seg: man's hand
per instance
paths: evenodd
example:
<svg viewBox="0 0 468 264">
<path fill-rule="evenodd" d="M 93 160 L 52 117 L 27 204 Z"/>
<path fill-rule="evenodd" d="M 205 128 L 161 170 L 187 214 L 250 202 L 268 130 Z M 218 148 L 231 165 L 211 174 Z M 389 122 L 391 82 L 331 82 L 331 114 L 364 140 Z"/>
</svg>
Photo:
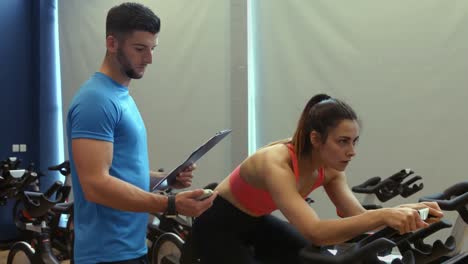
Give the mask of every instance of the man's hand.
<svg viewBox="0 0 468 264">
<path fill-rule="evenodd" d="M 202 214 L 207 209 L 212 206 L 213 201 L 217 195 L 216 191 L 209 197 L 201 201 L 197 199 L 204 193 L 203 189 L 197 189 L 192 191 L 187 191 L 181 192 L 176 195 L 176 210 L 179 214 L 187 216 L 196 217 Z"/>
<path fill-rule="evenodd" d="M 170 187 L 174 188 L 175 189 L 181 189 L 190 187 L 192 183 L 193 174 L 192 173 L 196 168 L 196 164 L 193 164 L 177 175 L 176 180 Z"/>
<path fill-rule="evenodd" d="M 192 183 L 192 180 L 193 176 L 192 171 L 196 169 L 196 164 L 192 164 L 183 171 L 176 176 L 176 180 L 173 184 L 168 187 L 170 187 L 174 189 L 181 189 L 190 187 Z M 150 184 L 151 188 L 161 181 L 161 180 L 169 174 L 165 173 L 163 169 L 159 169 L 158 171 L 150 171 Z M 162 187 L 161 186 L 157 189 L 163 188 L 161 189 L 166 189 L 167 187 L 168 186 Z"/>
</svg>

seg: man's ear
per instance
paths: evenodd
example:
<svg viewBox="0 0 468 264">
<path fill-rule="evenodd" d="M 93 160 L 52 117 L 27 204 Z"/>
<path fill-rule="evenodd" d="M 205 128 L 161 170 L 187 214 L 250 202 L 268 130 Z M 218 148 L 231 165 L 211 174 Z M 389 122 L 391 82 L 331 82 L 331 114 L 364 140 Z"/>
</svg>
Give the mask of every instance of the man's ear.
<svg viewBox="0 0 468 264">
<path fill-rule="evenodd" d="M 320 147 L 322 141 L 321 140 L 321 135 L 316 131 L 314 130 L 310 132 L 309 137 L 311 143 L 314 149 L 316 149 Z"/>
<path fill-rule="evenodd" d="M 110 35 L 106 37 L 106 47 L 109 52 L 113 53 L 117 52 L 118 46 L 118 40 L 115 36 L 111 35 Z"/>
</svg>

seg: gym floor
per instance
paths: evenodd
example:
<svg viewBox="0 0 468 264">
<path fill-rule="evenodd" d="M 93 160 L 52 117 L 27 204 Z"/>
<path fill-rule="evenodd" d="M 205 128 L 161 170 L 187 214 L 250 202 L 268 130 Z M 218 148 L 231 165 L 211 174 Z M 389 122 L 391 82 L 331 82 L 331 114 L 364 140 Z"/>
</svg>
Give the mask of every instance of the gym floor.
<svg viewBox="0 0 468 264">
<path fill-rule="evenodd" d="M 0 263 L 6 263 L 6 259 L 8 255 L 8 251 L 4 250 L 0 251 Z"/>
<path fill-rule="evenodd" d="M 0 252 L 0 264 L 5 264 L 7 262 L 7 258 L 8 254 L 9 251 L 3 250 L 1 251 Z M 63 264 L 69 264 L 69 261 L 65 261 L 63 262 L 61 263 Z"/>
<path fill-rule="evenodd" d="M 3 250 L 1 251 L 0 252 L 0 264 L 3 264 L 7 262 L 8 251 L 4 250 Z"/>
</svg>

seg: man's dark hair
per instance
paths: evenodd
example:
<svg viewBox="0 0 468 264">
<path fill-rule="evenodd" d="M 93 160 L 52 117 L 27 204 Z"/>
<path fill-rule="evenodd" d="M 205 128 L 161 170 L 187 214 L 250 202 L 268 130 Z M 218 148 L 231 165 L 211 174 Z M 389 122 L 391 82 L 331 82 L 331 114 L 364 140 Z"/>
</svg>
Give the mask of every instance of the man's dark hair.
<svg viewBox="0 0 468 264">
<path fill-rule="evenodd" d="M 133 31 L 144 31 L 149 32 L 154 34 L 159 33 L 160 29 L 160 19 L 148 8 L 141 4 L 137 3 L 123 3 L 110 9 L 108 12 L 106 20 L 106 36 L 113 35 L 117 37 L 121 37 L 127 34 L 133 33 Z"/>
</svg>

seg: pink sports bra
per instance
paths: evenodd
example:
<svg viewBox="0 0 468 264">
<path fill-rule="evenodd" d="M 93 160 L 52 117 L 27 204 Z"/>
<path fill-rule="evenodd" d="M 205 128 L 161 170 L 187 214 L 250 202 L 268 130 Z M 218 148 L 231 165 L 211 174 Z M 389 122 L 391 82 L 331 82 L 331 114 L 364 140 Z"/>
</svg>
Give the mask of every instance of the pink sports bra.
<svg viewBox="0 0 468 264">
<path fill-rule="evenodd" d="M 265 215 L 270 213 L 277 209 L 277 207 L 268 191 L 253 187 L 242 178 L 240 174 L 240 165 L 229 175 L 229 182 L 231 191 L 236 200 L 245 208 L 251 212 L 258 215 Z M 297 158 L 292 145 L 291 144 L 287 144 L 290 155 L 292 161 L 294 174 L 297 183 L 299 179 L 299 170 Z M 308 193 L 304 197 L 304 198 L 314 190 L 323 184 L 324 176 L 323 168 L 320 168 L 318 178 Z"/>
</svg>

